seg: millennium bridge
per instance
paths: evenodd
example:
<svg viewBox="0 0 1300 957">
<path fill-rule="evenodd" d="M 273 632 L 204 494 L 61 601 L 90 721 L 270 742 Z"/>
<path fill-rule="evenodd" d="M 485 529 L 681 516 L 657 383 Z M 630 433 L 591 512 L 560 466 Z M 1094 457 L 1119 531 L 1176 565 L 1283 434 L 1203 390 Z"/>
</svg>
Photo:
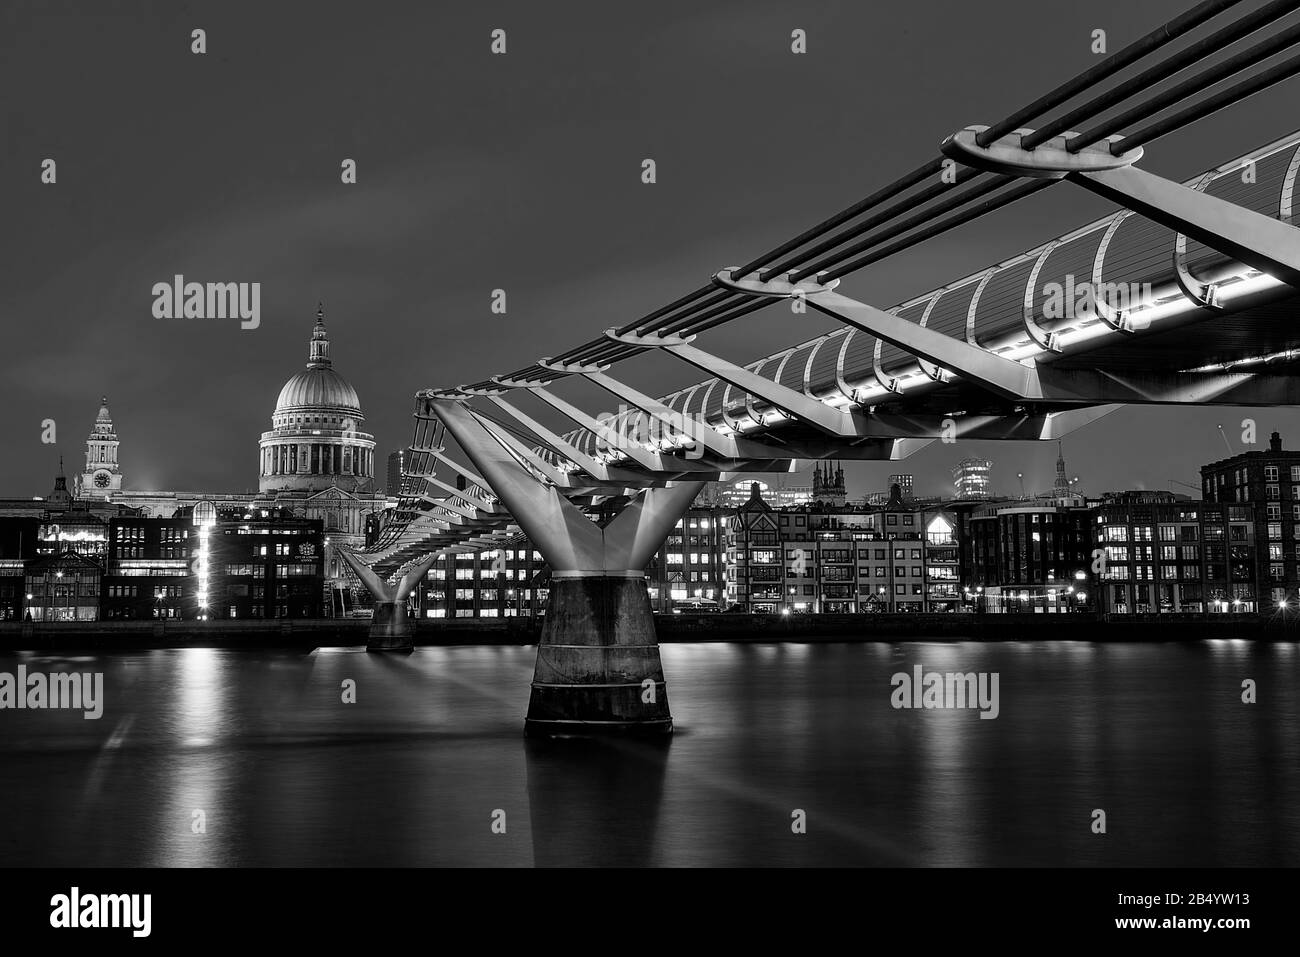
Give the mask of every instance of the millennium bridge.
<svg viewBox="0 0 1300 957">
<path fill-rule="evenodd" d="M 807 459 L 897 460 L 936 440 L 1054 440 L 1126 404 L 1299 405 L 1300 326 L 1295 321 L 1300 273 L 1300 232 L 1294 222 L 1300 131 L 1285 133 L 1182 183 L 1165 179 L 1142 162 L 1145 144 L 1205 119 L 1300 73 L 1300 56 L 1282 56 L 1300 41 L 1300 24 L 1286 24 L 1300 1 L 1272 2 L 1240 14 L 1240 0 L 1208 0 L 996 123 L 936 132 L 939 147 L 921 165 L 793 238 L 745 262 L 717 267 L 708 282 L 669 304 L 513 371 L 416 394 L 415 430 L 398 504 L 371 548 L 344 556 L 377 599 L 370 650 L 409 650 L 414 636 L 406 599 L 441 554 L 492 549 L 527 536 L 551 568 L 552 579 L 526 722 L 528 733 L 669 732 L 672 724 L 643 569 L 705 483 L 739 472 L 790 471 Z M 837 291 L 843 277 L 1053 187 L 1089 190 L 1116 205 L 1112 214 L 1041 242 L 1021 254 L 893 305 L 860 302 Z M 795 326 L 809 308 L 836 320 L 835 330 L 741 364 L 705 347 L 701 336 L 727 326 L 721 345 L 743 341 L 743 318 L 775 304 L 789 311 Z M 703 377 L 666 395 L 650 396 L 628 385 L 615 369 L 651 351 L 672 355 Z M 562 395 L 569 380 L 593 383 L 617 401 L 617 413 L 594 413 Z M 559 434 L 535 418 L 539 409 L 572 425 Z"/>
</svg>

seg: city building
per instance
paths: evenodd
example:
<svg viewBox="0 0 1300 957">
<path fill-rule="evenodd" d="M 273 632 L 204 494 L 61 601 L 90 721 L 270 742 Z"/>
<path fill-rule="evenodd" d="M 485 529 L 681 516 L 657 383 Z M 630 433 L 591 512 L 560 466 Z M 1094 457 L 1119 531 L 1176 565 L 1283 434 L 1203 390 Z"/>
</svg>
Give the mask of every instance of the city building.
<svg viewBox="0 0 1300 957">
<path fill-rule="evenodd" d="M 1251 559 L 1258 572 L 1259 584 L 1255 599 L 1276 609 L 1285 601 L 1294 606 L 1300 584 L 1300 451 L 1284 450 L 1279 432 L 1272 432 L 1267 450 L 1252 450 L 1203 466 L 1201 470 L 1203 499 L 1207 503 L 1249 505 L 1253 552 Z M 1233 584 L 1233 600 L 1244 600 L 1245 588 Z"/>
<path fill-rule="evenodd" d="M 40 557 L 26 563 L 24 571 L 24 620 L 29 614 L 32 621 L 95 621 L 99 616 L 103 568 L 100 564 L 73 551 L 69 550 Z"/>
<path fill-rule="evenodd" d="M 260 436 L 261 466 L 259 490 L 264 493 L 288 490 L 312 492 L 331 487 L 355 494 L 374 491 L 373 452 L 375 445 L 373 436 L 360 430 L 364 420 L 358 395 L 352 385 L 332 367 L 322 308 L 318 310 L 309 346 L 307 367 L 290 378 L 281 389 L 272 418 L 272 429 Z"/>
<path fill-rule="evenodd" d="M 1255 506 L 1178 500 L 1170 493 L 1114 495 L 1093 510 L 1096 574 L 1099 610 L 1108 614 L 1130 614 L 1254 612 L 1259 609 L 1259 566 L 1256 556 Z"/>
<path fill-rule="evenodd" d="M 957 539 L 958 516 L 946 507 L 918 509 L 903 501 L 896 485 L 891 500 L 883 507 L 828 506 L 773 510 L 755 488 L 750 501 L 732 517 L 727 542 L 727 602 L 754 614 L 951 612 L 961 610 L 961 554 Z"/>
<path fill-rule="evenodd" d="M 360 430 L 365 418 L 355 389 L 333 366 L 323 310 L 318 308 L 309 342 L 307 367 L 291 376 L 281 388 L 272 414 L 272 428 L 259 436 L 258 491 L 234 492 L 143 490 L 123 488 L 123 473 L 119 457 L 119 443 L 105 400 L 86 445 L 87 472 L 77 480 L 76 505 L 106 518 L 120 513 L 161 519 L 190 514 L 197 507 L 256 515 L 290 515 L 303 520 L 320 522 L 324 530 L 324 579 L 319 603 L 327 612 L 367 606 L 372 598 L 337 554 L 339 546 L 364 546 L 367 523 L 396 502 L 375 486 L 373 436 Z"/>
<path fill-rule="evenodd" d="M 85 471 L 77 477 L 75 485 L 77 497 L 107 499 L 122 486 L 122 476 L 118 459 L 119 442 L 107 403 L 108 397 L 104 396 L 94 424 L 86 442 Z"/>
<path fill-rule="evenodd" d="M 819 463 L 814 466 L 813 476 L 812 495 L 813 501 L 837 507 L 844 506 L 847 498 L 844 471 L 837 463 L 833 469 L 829 463 L 825 469 Z"/>
<path fill-rule="evenodd" d="M 1014 502 L 992 503 L 973 511 L 968 520 L 970 555 L 963 587 L 963 600 L 976 612 L 1069 612 L 1087 607 L 1091 590 L 1092 544 L 1091 510 L 1083 505 Z"/>
<path fill-rule="evenodd" d="M 740 507 L 749 501 L 753 484 L 757 484 L 764 499 L 775 507 L 787 507 L 805 505 L 813 501 L 813 485 L 788 486 L 780 485 L 773 487 L 766 482 L 749 479 L 741 479 L 730 485 L 723 486 L 718 483 L 711 483 L 707 494 L 697 501 L 732 509 Z"/>
<path fill-rule="evenodd" d="M 993 461 L 974 457 L 969 457 L 960 461 L 952 470 L 952 475 L 956 498 L 966 500 L 988 499 L 992 497 L 990 478 Z"/>
<path fill-rule="evenodd" d="M 888 481 L 890 488 L 897 486 L 901 497 L 902 501 L 909 502 L 913 499 L 913 494 L 914 476 L 909 473 L 890 474 Z"/>
<path fill-rule="evenodd" d="M 397 450 L 389 453 L 386 462 L 386 483 L 385 492 L 391 497 L 396 497 L 401 494 L 403 469 L 407 453 L 403 450 Z"/>
<path fill-rule="evenodd" d="M 726 578 L 726 536 L 729 519 L 735 510 L 719 506 L 701 506 L 697 504 L 687 510 L 646 568 L 647 586 L 652 609 L 659 612 L 719 609 L 725 604 Z"/>
<path fill-rule="evenodd" d="M 184 515 L 169 518 L 127 517 L 111 520 L 108 564 L 103 574 L 103 619 L 212 619 L 323 618 L 323 532 L 320 521 L 295 518 L 287 513 L 261 515 L 200 505 Z"/>
<path fill-rule="evenodd" d="M 427 618 L 492 618 L 537 615 L 544 609 L 549 592 L 549 569 L 538 552 L 522 534 L 516 541 L 495 549 L 478 552 L 456 552 L 441 556 L 429 570 L 414 596 L 417 616 Z"/>
</svg>

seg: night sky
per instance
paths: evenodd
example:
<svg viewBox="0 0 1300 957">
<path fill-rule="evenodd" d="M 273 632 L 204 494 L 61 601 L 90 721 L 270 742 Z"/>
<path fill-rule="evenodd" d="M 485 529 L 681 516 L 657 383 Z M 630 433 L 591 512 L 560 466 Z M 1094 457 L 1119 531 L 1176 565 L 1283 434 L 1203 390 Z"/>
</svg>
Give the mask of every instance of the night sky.
<svg viewBox="0 0 1300 957">
<path fill-rule="evenodd" d="M 257 488 L 257 445 L 283 381 L 303 366 L 318 300 L 324 303 L 336 368 L 358 389 L 379 459 L 410 441 L 413 393 L 510 372 L 643 315 L 842 208 L 932 156 L 945 134 L 973 122 L 992 123 L 1095 62 L 1089 34 L 1105 28 L 1112 52 L 1191 5 L 1189 1 L 1002 0 L 995 4 L 882 2 L 534 3 L 6 3 L 0 11 L 0 329 L 0 396 L 13 438 L 0 477 L 0 497 L 46 494 L 62 453 L 75 474 L 102 394 L 107 393 L 119 436 L 126 488 L 229 491 Z M 1243 414 L 1300 446 L 1300 421 L 1292 410 L 1126 409 L 1065 440 L 1067 461 L 1087 492 L 1197 482 L 1198 465 L 1227 455 L 1215 423 L 1224 423 L 1237 451 Z M 847 278 L 846 294 L 886 307 L 1013 255 L 1109 211 L 1107 204 L 1066 184 Z M 1181 180 L 1288 132 L 1297 124 L 1295 79 L 1148 149 L 1144 168 Z M 903 462 L 848 466 L 851 494 L 882 488 L 890 471 L 914 471 L 919 493 L 950 492 L 949 467 L 970 453 L 995 459 L 994 488 L 1013 494 L 1020 469 L 1031 492 L 1052 485 L 1056 445 L 990 442 L 932 446 Z M 261 328 L 243 331 L 236 320 L 154 319 L 150 287 L 179 272 L 190 280 L 262 283 Z M 700 345 L 742 362 L 832 328 L 830 319 L 775 307 L 703 337 Z M 632 384 L 658 395 L 700 377 L 684 364 L 647 356 L 617 367 Z M 568 386 L 559 391 L 605 410 L 608 396 Z M 507 30 L 508 54 L 489 54 L 492 29 Z M 58 448 L 40 443 L 45 418 L 57 421 Z M 40 183 L 41 160 L 57 160 L 57 185 Z M 194 27 L 207 30 L 207 55 L 189 52 Z M 358 184 L 339 182 L 344 158 L 358 161 Z M 790 53 L 792 29 L 807 31 L 808 54 Z M 506 289 L 508 315 L 492 315 L 489 296 Z M 658 183 L 641 184 L 641 161 L 656 160 Z"/>
</svg>

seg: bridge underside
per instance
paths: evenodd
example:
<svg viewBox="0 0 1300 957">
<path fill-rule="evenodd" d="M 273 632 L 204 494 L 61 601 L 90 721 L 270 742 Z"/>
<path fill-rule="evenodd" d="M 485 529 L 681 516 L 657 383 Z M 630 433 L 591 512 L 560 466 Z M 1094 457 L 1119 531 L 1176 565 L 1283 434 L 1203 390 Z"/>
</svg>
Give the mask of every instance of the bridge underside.
<svg viewBox="0 0 1300 957">
<path fill-rule="evenodd" d="M 1291 201 L 1300 160 L 1298 132 L 1179 186 L 1130 168 L 1108 154 L 1101 172 L 1069 173 L 1067 180 L 1118 200 L 1127 208 L 1004 262 L 886 310 L 841 295 L 835 271 L 720 270 L 714 298 L 739 315 L 771 303 L 823 312 L 841 324 L 832 332 L 743 365 L 702 349 L 688 320 L 606 331 L 605 340 L 503 377 L 418 395 L 408 483 L 397 516 L 368 558 L 379 575 L 402 576 L 431 554 L 492 548 L 527 535 L 555 575 L 526 727 L 539 733 L 672 729 L 642 569 L 703 484 L 742 472 L 787 472 L 806 459 L 897 460 L 938 439 L 1053 440 L 1126 404 L 1299 406 L 1300 233 L 1291 226 Z M 617 362 L 651 351 L 672 355 L 708 377 L 666 396 L 647 396 L 609 372 Z M 574 376 L 614 396 L 619 412 L 592 416 L 555 389 Z M 1246 163 L 1258 172 L 1258 188 L 1242 192 L 1233 185 Z M 447 454 L 450 433 L 468 465 Z M 461 478 L 455 487 L 436 477 L 451 471 Z M 566 432 L 547 426 L 558 417 Z"/>
</svg>

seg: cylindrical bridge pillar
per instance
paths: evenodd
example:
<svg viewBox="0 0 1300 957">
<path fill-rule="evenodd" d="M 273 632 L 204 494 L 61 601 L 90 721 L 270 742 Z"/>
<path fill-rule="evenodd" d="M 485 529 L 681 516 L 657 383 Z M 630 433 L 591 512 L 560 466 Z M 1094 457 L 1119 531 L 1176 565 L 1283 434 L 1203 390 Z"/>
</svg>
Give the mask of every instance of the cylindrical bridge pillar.
<svg viewBox="0 0 1300 957">
<path fill-rule="evenodd" d="M 585 735 L 609 733 L 670 734 L 672 726 L 654 622 L 642 571 L 620 573 L 553 573 L 525 726 L 528 735 Z"/>
<path fill-rule="evenodd" d="M 409 616 L 405 597 L 399 601 L 386 601 L 376 597 L 372 621 L 369 629 L 367 647 L 367 652 L 403 652 L 412 651 L 414 647 L 415 620 Z"/>
</svg>

